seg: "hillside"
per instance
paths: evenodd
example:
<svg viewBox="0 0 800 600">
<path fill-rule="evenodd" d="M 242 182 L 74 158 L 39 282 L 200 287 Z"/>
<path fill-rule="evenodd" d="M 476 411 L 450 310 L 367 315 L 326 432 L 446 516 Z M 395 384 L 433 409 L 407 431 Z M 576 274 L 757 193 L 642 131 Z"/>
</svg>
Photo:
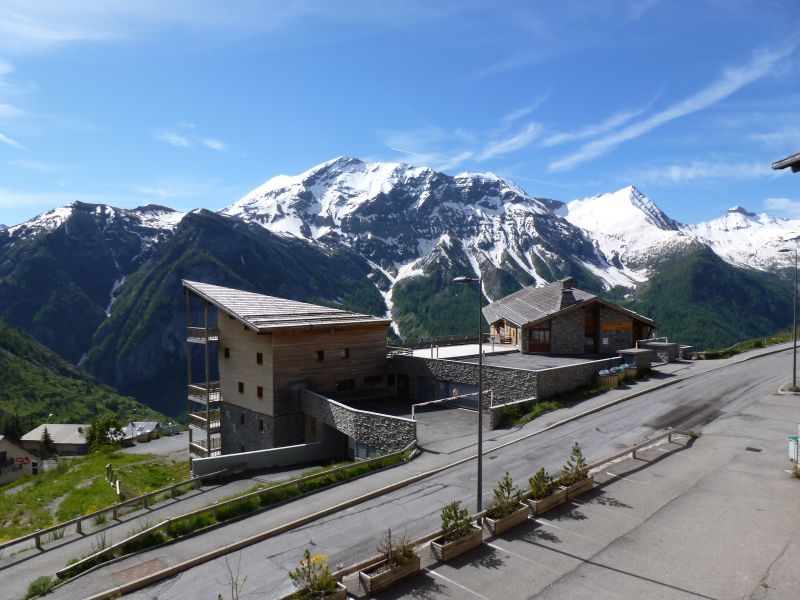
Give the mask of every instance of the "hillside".
<svg viewBox="0 0 800 600">
<path fill-rule="evenodd" d="M 101 416 L 117 416 L 123 421 L 135 418 L 141 419 L 163 420 L 165 416 L 131 398 L 120 395 L 85 372 L 71 365 L 55 353 L 21 332 L 0 321 L 0 422 L 5 423 L 7 419 L 18 416 L 23 429 L 34 426 L 46 420 L 51 413 L 51 422 L 87 423 Z"/>
</svg>

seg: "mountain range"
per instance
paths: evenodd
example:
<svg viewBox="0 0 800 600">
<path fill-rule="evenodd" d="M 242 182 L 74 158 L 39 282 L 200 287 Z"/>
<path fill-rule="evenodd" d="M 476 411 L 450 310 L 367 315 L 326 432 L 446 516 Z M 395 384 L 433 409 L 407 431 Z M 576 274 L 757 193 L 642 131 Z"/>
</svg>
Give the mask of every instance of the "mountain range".
<svg viewBox="0 0 800 600">
<path fill-rule="evenodd" d="M 393 317 L 393 336 L 412 338 L 472 332 L 477 287 L 452 285 L 453 276 L 481 274 L 484 301 L 494 300 L 526 285 L 541 284 L 569 275 L 582 287 L 646 314 L 662 324 L 661 333 L 698 346 L 727 345 L 738 340 L 770 333 L 791 323 L 791 287 L 788 278 L 793 257 L 777 252 L 785 246 L 795 248 L 800 222 L 732 208 L 721 218 L 698 224 L 677 223 L 635 187 L 568 202 L 532 196 L 513 183 L 490 173 L 449 175 L 399 163 L 373 163 L 340 157 L 295 176 L 277 176 L 217 213 L 202 209 L 184 213 L 153 204 L 130 210 L 79 202 L 44 213 L 25 223 L 0 229 L 0 317 L 126 394 L 173 416 L 183 409 L 185 321 L 179 280 L 186 278 Z"/>
</svg>

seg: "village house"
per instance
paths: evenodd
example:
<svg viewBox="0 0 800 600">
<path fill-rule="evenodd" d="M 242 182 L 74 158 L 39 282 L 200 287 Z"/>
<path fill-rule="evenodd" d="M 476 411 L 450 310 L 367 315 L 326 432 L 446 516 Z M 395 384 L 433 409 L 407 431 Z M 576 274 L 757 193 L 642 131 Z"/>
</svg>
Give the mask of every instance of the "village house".
<svg viewBox="0 0 800 600">
<path fill-rule="evenodd" d="M 0 435 L 0 486 L 10 483 L 22 476 L 32 474 L 32 467 L 37 458 L 5 436 Z"/>
<path fill-rule="evenodd" d="M 301 390 L 311 390 L 320 394 L 349 394 L 386 387 L 386 329 L 391 320 L 193 281 L 183 281 L 187 315 L 188 397 L 190 425 L 190 452 L 195 457 L 217 456 L 304 443 L 316 439 L 316 420 L 301 410 Z M 193 326 L 192 314 L 202 314 L 202 326 Z M 193 357 L 192 348 L 201 344 L 205 349 Z"/>
<path fill-rule="evenodd" d="M 35 453 L 39 451 L 43 432 L 46 428 L 54 444 L 56 454 L 63 456 L 85 455 L 89 450 L 86 436 L 89 426 L 85 424 L 59 424 L 49 423 L 40 425 L 22 436 L 21 441 L 22 447 Z"/>
<path fill-rule="evenodd" d="M 562 355 L 612 355 L 621 350 L 634 347 L 637 340 L 646 339 L 657 325 L 652 320 L 590 293 L 575 288 L 575 279 L 566 278 L 541 287 L 529 286 L 496 301 L 483 308 L 483 313 L 490 327 L 490 335 L 498 339 L 516 345 L 522 353 L 542 353 Z"/>
</svg>

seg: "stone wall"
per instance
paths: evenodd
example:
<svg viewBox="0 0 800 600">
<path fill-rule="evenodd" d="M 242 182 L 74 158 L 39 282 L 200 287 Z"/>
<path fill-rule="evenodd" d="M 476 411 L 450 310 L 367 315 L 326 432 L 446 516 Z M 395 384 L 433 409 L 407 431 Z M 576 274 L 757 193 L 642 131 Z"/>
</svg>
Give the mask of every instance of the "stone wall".
<svg viewBox="0 0 800 600">
<path fill-rule="evenodd" d="M 351 408 L 311 391 L 305 389 L 300 391 L 301 399 L 301 408 L 304 413 L 344 434 L 355 441 L 377 449 L 382 453 L 389 453 L 401 450 L 416 440 L 416 422 L 410 419 L 380 414 Z"/>
<path fill-rule="evenodd" d="M 600 338 L 597 349 L 599 354 L 615 354 L 620 350 L 629 348 L 634 345 L 633 334 L 633 320 L 630 316 L 611 309 L 603 305 L 600 309 Z M 607 340 L 608 343 L 602 343 Z"/>
<path fill-rule="evenodd" d="M 243 452 L 247 452 L 288 445 L 296 444 L 303 439 L 303 417 L 300 413 L 275 417 L 261 413 L 230 403 L 222 402 L 220 406 L 221 412 L 221 450 L 223 455 Z"/>
<path fill-rule="evenodd" d="M 594 385 L 595 377 L 598 371 L 621 363 L 621 357 L 615 357 L 543 370 L 535 372 L 537 380 L 537 399 L 541 400 L 584 386 Z"/>
<path fill-rule="evenodd" d="M 409 375 L 409 392 L 412 399 L 417 398 L 417 377 L 424 377 L 432 381 L 437 379 L 466 385 L 477 386 L 478 380 L 478 364 L 459 361 L 406 356 L 394 356 L 390 362 L 390 370 L 405 374 Z M 533 371 L 483 365 L 483 390 L 492 390 L 495 405 L 537 395 L 537 373 Z M 484 405 L 488 406 L 488 400 L 484 398 Z"/>
<path fill-rule="evenodd" d="M 577 309 L 556 317 L 551 320 L 550 338 L 550 352 L 554 354 L 583 354 L 585 351 L 585 318 L 583 310 Z"/>
</svg>

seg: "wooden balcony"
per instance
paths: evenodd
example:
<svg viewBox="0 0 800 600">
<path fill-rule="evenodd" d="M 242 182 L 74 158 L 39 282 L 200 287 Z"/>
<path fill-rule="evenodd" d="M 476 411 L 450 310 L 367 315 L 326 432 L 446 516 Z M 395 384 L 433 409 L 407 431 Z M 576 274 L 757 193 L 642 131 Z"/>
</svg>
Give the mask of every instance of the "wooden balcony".
<svg viewBox="0 0 800 600">
<path fill-rule="evenodd" d="M 215 326 L 206 328 L 204 327 L 187 327 L 187 341 L 191 343 L 199 343 L 204 344 L 207 342 L 219 342 L 219 328 Z"/>
<path fill-rule="evenodd" d="M 205 405 L 209 403 L 217 402 L 221 402 L 220 385 L 220 381 L 215 381 L 209 383 L 207 387 L 205 383 L 192 384 L 188 385 L 188 400 L 196 403 Z"/>
<path fill-rule="evenodd" d="M 205 439 L 191 440 L 189 446 L 190 454 L 196 457 L 202 457 L 217 456 L 221 455 L 221 437 L 211 437 L 211 446 L 210 450 L 207 448 Z"/>
<path fill-rule="evenodd" d="M 212 434 L 220 431 L 221 426 L 219 409 L 209 411 L 209 420 L 206 419 L 206 412 L 189 413 L 189 424 L 193 427 L 204 431 L 209 430 Z"/>
</svg>

